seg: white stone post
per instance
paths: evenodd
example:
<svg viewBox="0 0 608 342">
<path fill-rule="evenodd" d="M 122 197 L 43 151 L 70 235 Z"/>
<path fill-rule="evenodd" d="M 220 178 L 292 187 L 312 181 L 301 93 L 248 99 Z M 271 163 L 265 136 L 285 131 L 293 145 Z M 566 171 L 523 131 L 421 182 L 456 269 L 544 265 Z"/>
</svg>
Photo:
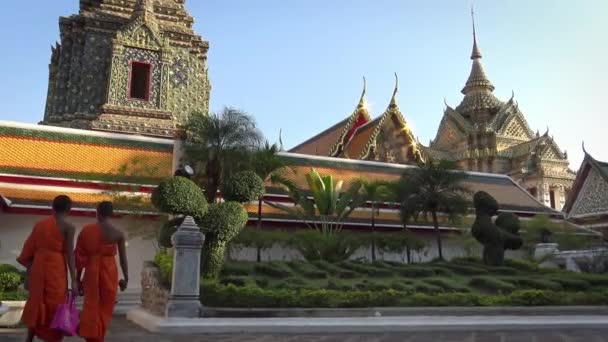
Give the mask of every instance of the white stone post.
<svg viewBox="0 0 608 342">
<path fill-rule="evenodd" d="M 558 247 L 559 245 L 556 243 L 540 243 L 535 246 L 534 255 L 535 260 L 539 260 L 543 259 L 548 256 L 554 255 L 555 253 L 559 252 Z"/>
<path fill-rule="evenodd" d="M 174 248 L 173 267 L 171 293 L 165 311 L 165 317 L 197 318 L 201 316 L 201 312 L 202 306 L 200 302 L 200 258 L 203 245 L 205 239 L 199 228 L 192 217 L 188 216 L 184 221 L 177 231 L 172 237 L 172 241 Z"/>
</svg>

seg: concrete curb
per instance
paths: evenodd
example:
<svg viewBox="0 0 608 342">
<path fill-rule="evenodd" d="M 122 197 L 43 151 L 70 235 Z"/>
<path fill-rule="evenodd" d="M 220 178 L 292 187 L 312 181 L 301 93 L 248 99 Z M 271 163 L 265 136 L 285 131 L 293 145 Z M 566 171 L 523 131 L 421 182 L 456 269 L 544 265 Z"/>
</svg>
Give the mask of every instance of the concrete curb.
<svg viewBox="0 0 608 342">
<path fill-rule="evenodd" d="M 222 308 L 204 307 L 202 316 L 206 318 L 309 318 L 362 317 L 390 317 L 399 316 L 403 317 L 416 316 L 504 316 L 512 315 L 521 316 L 588 315 L 595 316 L 608 315 L 608 306 L 543 306 L 539 307 L 406 307 L 349 308 Z"/>
<path fill-rule="evenodd" d="M 299 318 L 233 318 L 229 319 L 217 318 L 185 319 L 159 317 L 151 314 L 139 308 L 127 312 L 128 320 L 151 332 L 167 334 L 214 334 L 271 333 L 275 334 L 356 333 L 371 333 L 433 331 L 480 331 L 537 330 L 605 328 L 608 324 L 608 315 L 594 316 L 528 316 L 524 317 L 514 316 L 433 316 L 399 317 Z"/>
</svg>

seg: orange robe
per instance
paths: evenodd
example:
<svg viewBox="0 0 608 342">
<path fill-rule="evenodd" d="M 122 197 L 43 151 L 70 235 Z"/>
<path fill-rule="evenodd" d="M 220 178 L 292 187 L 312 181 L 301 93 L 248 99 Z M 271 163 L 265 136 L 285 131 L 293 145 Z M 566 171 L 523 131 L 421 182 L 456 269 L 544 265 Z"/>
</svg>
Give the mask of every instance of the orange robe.
<svg viewBox="0 0 608 342">
<path fill-rule="evenodd" d="M 100 342 L 104 341 L 106 330 L 110 322 L 116 298 L 118 283 L 118 275 L 115 257 L 117 250 L 115 243 L 104 242 L 101 232 L 101 228 L 95 223 L 84 227 L 78 237 L 75 252 L 76 267 L 78 272 L 84 270 L 84 276 L 82 284 L 84 292 L 84 301 L 78 331 L 79 336 L 91 342 Z"/>
<path fill-rule="evenodd" d="M 28 328 L 33 329 L 37 337 L 48 342 L 62 341 L 63 337 L 61 332 L 50 329 L 49 325 L 53 319 L 57 307 L 66 302 L 67 286 L 67 269 L 65 260 L 64 237 L 59 231 L 54 217 L 49 217 L 38 222 L 27 239 L 17 261 L 26 267 L 30 264 L 29 279 L 29 295 L 22 314 L 22 321 Z"/>
</svg>

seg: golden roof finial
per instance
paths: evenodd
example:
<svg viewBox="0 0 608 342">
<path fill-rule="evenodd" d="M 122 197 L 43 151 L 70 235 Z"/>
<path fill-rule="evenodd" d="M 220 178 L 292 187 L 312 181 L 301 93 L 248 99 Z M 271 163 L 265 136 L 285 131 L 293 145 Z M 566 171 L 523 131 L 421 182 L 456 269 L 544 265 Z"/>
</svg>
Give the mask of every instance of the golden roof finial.
<svg viewBox="0 0 608 342">
<path fill-rule="evenodd" d="M 393 94 L 390 102 L 390 106 L 392 107 L 397 106 L 396 99 L 396 94 L 397 96 L 399 82 L 397 73 L 396 72 L 394 73 L 395 77 L 395 86 Z"/>
<path fill-rule="evenodd" d="M 482 56 L 479 50 L 476 38 L 476 31 L 475 22 L 474 11 L 474 7 L 475 6 L 471 5 L 471 16 L 472 20 L 473 36 L 474 40 L 473 44 L 473 48 L 472 52 L 471 57 L 472 60 L 482 58 Z"/>
<path fill-rule="evenodd" d="M 364 75 L 363 77 L 363 88 L 358 107 L 362 108 L 366 107 L 366 102 L 365 98 L 366 94 L 366 79 Z"/>
</svg>

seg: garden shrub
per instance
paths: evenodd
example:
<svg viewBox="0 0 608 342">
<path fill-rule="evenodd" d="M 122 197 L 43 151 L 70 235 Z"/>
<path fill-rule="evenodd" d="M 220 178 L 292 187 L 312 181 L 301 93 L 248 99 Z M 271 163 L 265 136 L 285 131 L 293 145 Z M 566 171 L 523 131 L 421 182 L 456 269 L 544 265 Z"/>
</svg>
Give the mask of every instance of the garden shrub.
<svg viewBox="0 0 608 342">
<path fill-rule="evenodd" d="M 171 282 L 172 278 L 172 269 L 173 257 L 165 252 L 160 252 L 156 254 L 154 259 L 154 263 L 159 270 L 161 281 L 165 286 L 170 287 Z"/>
<path fill-rule="evenodd" d="M 241 203 L 246 203 L 258 200 L 258 199 L 264 195 L 265 189 L 264 182 L 254 171 L 243 171 L 237 173 L 232 176 L 222 184 L 221 193 L 223 198 L 227 201 L 231 201 Z"/>
<path fill-rule="evenodd" d="M 519 217 L 511 213 L 503 213 L 499 214 L 493 223 L 491 218 L 497 214 L 499 207 L 497 201 L 489 194 L 483 191 L 480 191 L 475 194 L 473 199 L 476 213 L 476 217 L 471 230 L 473 236 L 477 241 L 483 245 L 483 261 L 487 265 L 499 266 L 503 264 L 504 258 L 504 251 L 507 249 L 516 250 L 522 247 L 523 243 L 523 239 L 518 235 L 520 227 Z"/>
<path fill-rule="evenodd" d="M 319 269 L 326 271 L 331 274 L 334 275 L 338 274 L 338 273 L 344 269 L 340 267 L 326 261 L 322 260 L 315 260 L 317 261 L 313 261 L 310 263 Z"/>
<path fill-rule="evenodd" d="M 576 279 L 584 280 L 590 283 L 591 285 L 596 286 L 608 286 L 608 275 L 588 274 L 576 274 Z"/>
<path fill-rule="evenodd" d="M 530 278 L 518 277 L 516 278 L 512 278 L 511 280 L 516 283 L 518 287 L 523 288 L 527 288 L 541 290 L 547 290 L 558 291 L 563 290 L 562 284 L 546 279 L 538 279 Z"/>
<path fill-rule="evenodd" d="M 25 301 L 28 297 L 28 293 L 25 291 L 21 289 L 16 289 L 18 290 L 7 292 L 0 292 L 0 303 L 3 301 Z"/>
<path fill-rule="evenodd" d="M 287 289 L 262 289 L 256 286 L 249 286 L 239 287 L 232 285 L 223 285 L 210 282 L 203 282 L 201 291 L 203 304 L 207 306 L 224 307 L 283 307 L 314 308 L 318 307 L 335 308 L 405 306 L 409 307 L 424 306 L 520 306 L 557 305 L 608 305 L 608 291 L 570 293 L 536 290 L 515 291 L 509 294 L 489 295 L 469 293 L 416 293 L 397 291 L 393 289 L 374 291 L 350 291 L 323 289 L 310 290 L 306 289 L 295 290 Z"/>
<path fill-rule="evenodd" d="M 240 262 L 225 262 L 221 272 L 221 276 L 245 276 L 253 274 L 253 267 L 250 263 Z"/>
<path fill-rule="evenodd" d="M 350 270 L 341 270 L 336 274 L 339 278 L 344 279 L 353 279 L 359 277 L 359 276 L 360 275 L 355 272 Z"/>
<path fill-rule="evenodd" d="M 516 286 L 510 283 L 493 277 L 487 276 L 477 276 L 479 277 L 474 277 L 469 281 L 469 285 L 473 287 L 492 292 L 497 293 L 505 293 L 514 291 L 518 288 Z"/>
<path fill-rule="evenodd" d="M 362 275 L 363 275 L 367 274 L 370 268 L 367 266 L 361 263 L 352 261 L 344 261 L 338 265 L 344 268 L 358 273 Z"/>
<path fill-rule="evenodd" d="M 422 282 L 414 283 L 414 287 L 415 291 L 425 293 L 439 293 L 443 291 L 441 287 L 434 285 Z"/>
<path fill-rule="evenodd" d="M 324 279 L 329 277 L 328 273 L 323 271 L 317 270 L 307 270 L 309 271 L 305 271 L 301 272 L 302 275 L 308 278 L 315 279 Z"/>
<path fill-rule="evenodd" d="M 319 279 L 323 279 L 328 277 L 328 273 L 324 271 L 317 269 L 313 264 L 306 262 L 296 261 L 292 261 L 287 263 L 290 268 L 308 278 Z"/>
<path fill-rule="evenodd" d="M 276 262 L 271 263 L 259 263 L 254 266 L 254 272 L 257 274 L 264 275 L 275 278 L 282 278 L 287 277 L 292 275 L 292 271 L 286 265 Z"/>
<path fill-rule="evenodd" d="M 192 181 L 184 177 L 175 176 L 167 179 L 162 182 L 156 187 L 152 193 L 151 201 L 156 208 L 161 212 L 176 215 L 193 216 L 197 221 L 201 219 L 207 210 L 208 206 L 203 191 Z"/>
<path fill-rule="evenodd" d="M 159 232 L 158 241 L 159 245 L 163 248 L 171 248 L 173 247 L 171 239 L 173 235 L 182 223 L 183 223 L 184 217 L 179 217 L 168 221 L 162 225 Z"/>
<path fill-rule="evenodd" d="M 435 275 L 435 273 L 434 269 L 430 267 L 416 266 L 408 266 L 398 270 L 399 275 L 410 278 L 430 277 Z"/>
<path fill-rule="evenodd" d="M 504 262 L 504 266 L 515 268 L 515 269 L 527 272 L 535 272 L 539 270 L 540 268 L 538 264 L 521 260 L 513 259 L 505 259 Z"/>
<path fill-rule="evenodd" d="M 12 273 L 23 274 L 24 272 L 19 269 L 15 266 L 8 264 L 0 264 L 0 274 L 5 273 Z"/>
<path fill-rule="evenodd" d="M 412 285 L 403 283 L 401 282 L 396 281 L 391 283 L 390 288 L 396 291 L 405 292 L 409 292 L 407 293 L 414 292 L 415 288 Z"/>
<path fill-rule="evenodd" d="M 587 281 L 580 279 L 574 279 L 563 277 L 555 277 L 550 279 L 552 281 L 561 284 L 562 287 L 567 290 L 583 291 L 588 289 L 591 288 L 591 284 Z"/>
<path fill-rule="evenodd" d="M 559 303 L 559 299 L 552 296 L 551 292 L 540 290 L 519 290 L 521 291 L 516 291 L 510 294 L 509 297 L 511 304 L 517 305 L 530 306 L 555 305 Z"/>
<path fill-rule="evenodd" d="M 232 202 L 210 204 L 209 209 L 202 219 L 202 227 L 207 234 L 203 251 L 203 261 L 202 265 L 203 275 L 206 279 L 215 279 L 220 274 L 225 258 L 227 244 L 243 229 L 248 219 L 248 214 L 244 207 L 240 203 Z"/>
<path fill-rule="evenodd" d="M 255 282 L 259 287 L 264 288 L 268 286 L 269 284 L 269 280 L 265 278 L 255 278 Z"/>
<path fill-rule="evenodd" d="M 344 232 L 329 234 L 324 234 L 316 230 L 300 230 L 293 234 L 287 244 L 296 249 L 307 261 L 312 262 L 321 260 L 333 263 L 338 263 L 347 260 L 362 246 L 363 242 L 361 238 L 355 234 L 351 234 Z"/>
<path fill-rule="evenodd" d="M 0 274 L 0 292 L 13 292 L 17 290 L 22 283 L 22 277 L 19 273 L 13 272 L 5 272 Z"/>
<path fill-rule="evenodd" d="M 430 267 L 431 271 L 432 270 L 435 275 L 443 277 L 447 277 L 454 276 L 454 272 L 448 269 L 441 267 Z"/>
<path fill-rule="evenodd" d="M 468 275 L 482 275 L 488 273 L 486 269 L 483 268 L 470 265 L 451 263 L 442 263 L 441 266 L 448 269 L 457 274 Z"/>
<path fill-rule="evenodd" d="M 464 286 L 460 285 L 456 283 L 452 280 L 450 280 L 442 278 L 427 278 L 429 279 L 424 279 L 423 281 L 428 284 L 440 287 L 443 290 L 447 292 L 470 292 L 470 289 Z"/>
<path fill-rule="evenodd" d="M 225 285 L 231 284 L 237 286 L 245 286 L 250 283 L 251 278 L 247 277 L 232 276 L 230 277 L 222 278 L 219 282 L 220 284 Z"/>
<path fill-rule="evenodd" d="M 488 267 L 487 270 L 491 273 L 503 275 L 516 275 L 521 272 L 514 268 L 505 266 L 497 266 L 495 267 Z"/>
</svg>

